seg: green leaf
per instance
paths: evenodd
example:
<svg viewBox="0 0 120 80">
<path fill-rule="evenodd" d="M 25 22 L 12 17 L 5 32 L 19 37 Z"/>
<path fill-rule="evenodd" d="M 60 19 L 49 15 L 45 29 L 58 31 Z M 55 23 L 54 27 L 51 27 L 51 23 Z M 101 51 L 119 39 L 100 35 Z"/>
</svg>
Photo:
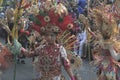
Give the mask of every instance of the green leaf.
<svg viewBox="0 0 120 80">
<path fill-rule="evenodd" d="M 44 11 L 40 10 L 39 13 L 41 16 L 47 16 L 48 15 L 46 11 Z"/>
<path fill-rule="evenodd" d="M 34 22 L 35 23 L 39 25 L 40 24 L 40 20 L 38 20 L 34 15 L 30 15 L 32 16 L 29 16 L 29 20 Z"/>
<path fill-rule="evenodd" d="M 59 22 L 63 22 L 63 18 L 61 17 L 59 17 L 58 20 Z"/>
<path fill-rule="evenodd" d="M 39 21 L 36 17 L 35 20 L 35 22 L 38 26 L 40 23 L 40 19 Z"/>
</svg>

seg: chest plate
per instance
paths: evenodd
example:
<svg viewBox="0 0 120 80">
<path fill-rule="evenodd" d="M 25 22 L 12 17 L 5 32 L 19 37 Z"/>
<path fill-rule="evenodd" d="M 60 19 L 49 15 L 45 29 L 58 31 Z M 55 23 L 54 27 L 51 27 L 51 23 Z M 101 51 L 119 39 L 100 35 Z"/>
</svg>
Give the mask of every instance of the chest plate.
<svg viewBox="0 0 120 80">
<path fill-rule="evenodd" d="M 48 46 L 44 46 L 44 47 L 40 49 L 39 54 L 39 67 L 40 71 L 42 74 L 42 76 L 49 77 L 49 76 L 52 77 L 60 75 L 61 71 L 61 61 L 59 47 L 57 46 L 50 46 L 52 47 Z"/>
</svg>

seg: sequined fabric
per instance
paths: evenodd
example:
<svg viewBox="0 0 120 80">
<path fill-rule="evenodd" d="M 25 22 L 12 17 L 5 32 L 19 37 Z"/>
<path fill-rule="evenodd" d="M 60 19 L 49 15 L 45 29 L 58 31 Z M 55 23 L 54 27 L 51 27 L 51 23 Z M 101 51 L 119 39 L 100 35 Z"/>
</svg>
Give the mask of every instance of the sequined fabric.
<svg viewBox="0 0 120 80">
<path fill-rule="evenodd" d="M 99 76 L 99 80 L 117 80 L 117 74 L 116 70 L 117 72 L 117 67 L 116 66 L 112 60 L 112 58 L 108 49 L 102 49 L 102 56 L 101 54 L 102 59 L 103 60 L 99 61 L 98 70 L 99 68 L 99 75 L 98 73 Z"/>
<path fill-rule="evenodd" d="M 59 57 L 61 57 L 59 48 L 61 47 L 57 46 L 49 46 L 45 45 L 44 47 L 36 49 L 36 53 L 39 53 L 39 57 L 38 62 L 39 66 L 38 64 L 37 67 L 41 74 L 41 79 L 39 80 L 55 80 L 53 79 L 55 76 L 59 76 L 61 73 L 61 64 L 62 66 L 61 62 L 61 58 Z"/>
</svg>

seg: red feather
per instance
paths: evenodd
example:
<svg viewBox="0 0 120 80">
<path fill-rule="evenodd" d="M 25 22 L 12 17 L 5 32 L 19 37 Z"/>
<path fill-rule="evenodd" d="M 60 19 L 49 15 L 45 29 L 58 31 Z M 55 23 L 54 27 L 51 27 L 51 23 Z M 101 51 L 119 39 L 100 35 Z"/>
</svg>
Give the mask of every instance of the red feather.
<svg viewBox="0 0 120 80">
<path fill-rule="evenodd" d="M 63 17 L 63 21 L 61 22 L 59 21 L 60 15 L 54 12 L 56 11 L 53 9 L 51 9 L 48 13 L 48 15 L 45 15 L 48 16 L 49 16 L 50 20 L 49 22 L 46 22 L 44 19 L 45 16 L 40 15 L 37 15 L 36 18 L 40 21 L 40 25 L 36 25 L 34 22 L 33 28 L 38 32 L 40 32 L 40 28 L 43 27 L 44 27 L 48 24 L 50 23 L 51 24 L 57 26 L 62 30 L 65 31 L 67 29 L 69 28 L 67 28 L 68 24 L 73 24 L 73 20 L 71 15 L 68 15 Z"/>
<path fill-rule="evenodd" d="M 47 23 L 46 21 L 45 23 L 44 16 L 38 15 L 36 17 L 40 22 L 40 27 L 42 27 L 46 25 Z"/>
<path fill-rule="evenodd" d="M 31 7 L 31 3 L 28 3 L 30 4 L 26 4 L 26 5 L 22 7 L 25 9 L 29 7 L 30 5 Z"/>
<path fill-rule="evenodd" d="M 32 23 L 34 24 L 30 24 L 32 25 L 32 29 L 37 30 L 35 31 L 40 32 L 40 26 L 39 25 Z"/>
</svg>

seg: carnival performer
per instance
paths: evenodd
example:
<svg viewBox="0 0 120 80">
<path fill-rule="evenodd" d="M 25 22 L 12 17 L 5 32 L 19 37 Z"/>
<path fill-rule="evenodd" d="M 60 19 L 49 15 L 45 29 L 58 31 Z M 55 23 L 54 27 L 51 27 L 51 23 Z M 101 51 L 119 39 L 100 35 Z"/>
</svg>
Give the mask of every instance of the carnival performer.
<svg viewBox="0 0 120 80">
<path fill-rule="evenodd" d="M 75 53 L 81 57 L 83 56 L 83 46 L 86 42 L 87 38 L 87 34 L 85 28 L 84 24 L 83 26 L 82 23 L 78 23 L 78 29 L 76 31 L 76 36 L 78 41 L 75 45 L 77 46 L 78 44 L 79 49 L 77 50 L 76 46 L 75 49 Z"/>
<path fill-rule="evenodd" d="M 22 19 L 21 17 L 19 24 L 19 28 L 18 33 L 19 31 L 19 36 L 18 41 L 22 44 L 22 48 L 23 46 L 26 50 L 28 48 L 29 40 L 28 42 L 28 37 L 30 34 L 29 26 L 30 28 L 29 23 L 27 17 L 25 19 L 22 15 Z M 20 62 L 24 64 L 25 64 L 25 60 L 24 62 L 25 56 L 23 54 L 19 54 L 21 55 L 18 55 L 18 63 L 20 63 Z"/>
<path fill-rule="evenodd" d="M 43 3 L 48 5 L 44 5 L 44 7 L 38 12 L 40 13 L 35 14 L 31 20 L 33 20 L 33 25 L 32 23 L 33 29 L 34 29 L 40 33 L 43 36 L 44 44 L 42 44 L 33 51 L 28 51 L 24 49 L 22 49 L 23 53 L 27 56 L 29 57 L 38 56 L 38 60 L 36 66 L 39 73 L 39 79 L 37 80 L 61 80 L 62 75 L 61 70 L 62 64 L 69 75 L 71 80 L 76 80 L 73 73 L 72 72 L 70 65 L 70 63 L 67 57 L 67 53 L 65 48 L 63 47 L 62 43 L 59 43 L 57 39 L 58 34 L 62 33 L 62 31 L 68 30 L 73 28 L 72 17 L 68 14 L 67 10 L 63 4 L 61 3 L 57 3 L 59 4 L 55 5 L 50 1 L 52 0 L 48 0 Z"/>
<path fill-rule="evenodd" d="M 59 77 L 63 76 L 61 74 L 61 67 L 63 62 L 64 66 L 68 73 L 70 75 L 72 80 L 75 80 L 73 79 L 72 78 L 73 78 L 73 75 L 70 69 L 70 64 L 67 58 L 67 54 L 65 48 L 56 43 L 56 33 L 50 32 L 47 33 L 45 33 L 43 34 L 44 38 L 46 41 L 44 45 L 40 45 L 39 47 L 35 49 L 35 53 L 33 54 L 27 55 L 30 56 L 39 56 L 39 61 L 37 63 L 38 70 L 40 70 L 40 80 L 45 80 L 43 79 L 48 80 L 58 80 L 62 79 Z"/>
<path fill-rule="evenodd" d="M 2 75 L 4 70 L 6 70 L 9 66 L 10 59 L 12 59 L 12 55 L 10 51 L 7 47 L 0 43 L 0 80 L 2 80 Z"/>
<path fill-rule="evenodd" d="M 95 38 L 96 36 L 94 32 L 93 30 L 92 32 L 92 30 L 89 23 L 89 19 L 86 17 L 84 16 L 86 15 L 80 14 L 79 17 L 78 22 L 82 25 L 80 26 L 84 28 L 82 28 L 83 30 L 83 34 L 81 34 L 85 36 L 84 37 L 81 42 L 84 42 L 81 44 L 80 45 L 84 47 L 85 47 L 82 52 L 83 52 L 82 57 L 83 58 L 89 58 L 90 61 L 92 58 L 91 48 L 90 45 L 91 47 L 92 37 Z M 81 47 L 80 47 L 81 49 L 83 48 Z M 81 51 L 79 48 L 80 52 L 81 52 Z M 82 44 L 84 43 L 84 45 Z M 79 42 L 78 41 L 78 43 L 79 43 Z"/>
<path fill-rule="evenodd" d="M 94 49 L 93 53 L 95 54 L 93 54 L 95 61 L 96 59 L 96 64 L 98 64 L 97 69 L 98 67 L 98 80 L 120 80 L 119 76 L 118 75 L 118 68 L 120 67 L 120 63 L 118 61 L 120 60 L 120 56 L 119 51 L 120 47 L 116 45 L 119 45 L 119 43 L 116 39 L 115 35 L 118 33 L 117 29 L 117 25 L 114 19 L 114 16 L 113 18 L 111 17 L 110 19 L 109 14 L 107 17 L 106 13 L 103 13 L 104 10 L 102 11 L 98 9 L 94 9 L 93 12 L 95 14 L 93 14 L 97 29 L 96 32 L 97 30 L 97 41 L 95 41 Z"/>
</svg>

